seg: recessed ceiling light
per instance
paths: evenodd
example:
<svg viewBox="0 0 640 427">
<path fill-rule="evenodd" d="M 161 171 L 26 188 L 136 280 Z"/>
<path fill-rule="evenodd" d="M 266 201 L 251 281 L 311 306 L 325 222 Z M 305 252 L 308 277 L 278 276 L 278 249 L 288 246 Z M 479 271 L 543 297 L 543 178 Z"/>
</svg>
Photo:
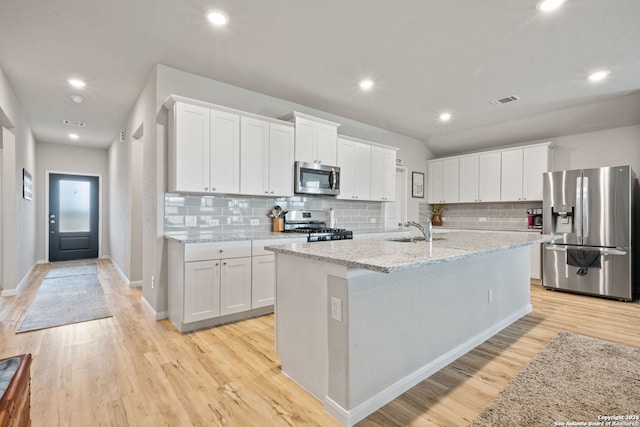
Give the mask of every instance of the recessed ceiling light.
<svg viewBox="0 0 640 427">
<path fill-rule="evenodd" d="M 79 135 L 75 133 L 71 133 L 70 135 L 69 133 L 69 138 L 73 140 L 75 140 L 79 139 Z"/>
<path fill-rule="evenodd" d="M 540 0 L 537 4 L 537 9 L 544 12 L 549 12 L 555 10 L 561 6 L 564 2 L 566 0 Z"/>
<path fill-rule="evenodd" d="M 589 75 L 589 80 L 593 82 L 597 82 L 602 80 L 606 78 L 609 74 L 609 71 L 605 70 L 600 70 Z"/>
<path fill-rule="evenodd" d="M 374 82 L 370 79 L 365 79 L 361 81 L 360 81 L 359 85 L 361 89 L 366 90 L 368 90 L 372 88 L 374 84 Z"/>
<path fill-rule="evenodd" d="M 450 120 L 452 117 L 451 113 L 447 112 L 444 112 L 439 115 L 440 122 L 441 121 L 446 122 Z"/>
<path fill-rule="evenodd" d="M 69 98 L 75 103 L 82 103 L 84 99 L 82 96 L 74 95 Z"/>
<path fill-rule="evenodd" d="M 227 14 L 223 12 L 218 10 L 213 10 L 215 11 L 211 11 L 207 14 L 207 18 L 211 24 L 218 26 L 223 26 L 227 24 L 229 19 Z"/>
<path fill-rule="evenodd" d="M 86 84 L 84 81 L 77 79 L 70 79 L 69 78 L 68 83 L 77 88 L 82 88 L 86 86 Z"/>
</svg>

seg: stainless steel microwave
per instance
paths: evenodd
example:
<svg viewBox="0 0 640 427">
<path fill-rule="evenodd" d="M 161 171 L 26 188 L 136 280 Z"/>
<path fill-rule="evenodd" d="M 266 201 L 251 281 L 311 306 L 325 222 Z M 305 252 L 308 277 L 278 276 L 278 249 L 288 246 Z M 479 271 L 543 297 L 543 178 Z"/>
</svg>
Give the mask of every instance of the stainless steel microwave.
<svg viewBox="0 0 640 427">
<path fill-rule="evenodd" d="M 335 196 L 339 195 L 340 183 L 340 167 L 329 166 L 316 163 L 302 162 L 297 161 L 295 164 L 295 184 L 294 186 L 296 194 L 330 195 Z"/>
</svg>

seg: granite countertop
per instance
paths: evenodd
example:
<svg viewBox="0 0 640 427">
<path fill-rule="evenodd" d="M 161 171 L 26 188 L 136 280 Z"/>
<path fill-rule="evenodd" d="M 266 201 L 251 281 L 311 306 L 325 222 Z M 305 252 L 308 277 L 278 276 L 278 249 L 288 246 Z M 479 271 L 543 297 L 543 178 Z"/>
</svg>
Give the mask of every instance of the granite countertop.
<svg viewBox="0 0 640 427">
<path fill-rule="evenodd" d="M 296 238 L 306 237 L 306 234 L 279 232 L 249 232 L 245 233 L 232 233 L 218 234 L 199 236 L 191 236 L 187 234 L 165 234 L 165 239 L 175 240 L 185 244 L 190 243 L 218 242 L 227 241 L 256 240 Z M 353 231 L 354 235 L 363 234 L 370 234 L 377 233 L 382 234 L 398 232 L 409 232 L 410 229 L 392 228 L 394 229 L 370 229 Z"/>
<path fill-rule="evenodd" d="M 265 250 L 343 265 L 353 268 L 358 268 L 387 273 L 438 263 L 464 259 L 473 256 L 497 252 L 555 240 L 554 236 L 529 233 L 498 232 L 490 233 L 474 231 L 453 231 L 445 233 L 434 233 L 434 241 L 400 242 L 388 241 L 383 239 L 353 240 L 307 243 L 267 246 Z"/>
</svg>

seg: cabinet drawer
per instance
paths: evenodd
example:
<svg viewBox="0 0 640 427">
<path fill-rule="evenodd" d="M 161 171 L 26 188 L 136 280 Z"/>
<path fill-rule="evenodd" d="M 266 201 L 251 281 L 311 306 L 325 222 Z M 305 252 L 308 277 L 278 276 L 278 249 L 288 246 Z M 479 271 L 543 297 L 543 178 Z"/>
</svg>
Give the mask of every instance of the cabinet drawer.
<svg viewBox="0 0 640 427">
<path fill-rule="evenodd" d="M 253 256 L 271 255 L 275 252 L 264 250 L 264 246 L 270 246 L 287 244 L 298 243 L 306 243 L 307 241 L 306 237 L 298 237 L 294 238 L 285 238 L 269 239 L 253 240 Z"/>
<path fill-rule="evenodd" d="M 184 255 L 184 261 L 186 262 L 207 260 L 216 259 L 228 258 L 251 257 L 251 241 L 247 240 L 245 241 L 221 242 L 213 242 L 193 243 L 185 244 Z"/>
</svg>

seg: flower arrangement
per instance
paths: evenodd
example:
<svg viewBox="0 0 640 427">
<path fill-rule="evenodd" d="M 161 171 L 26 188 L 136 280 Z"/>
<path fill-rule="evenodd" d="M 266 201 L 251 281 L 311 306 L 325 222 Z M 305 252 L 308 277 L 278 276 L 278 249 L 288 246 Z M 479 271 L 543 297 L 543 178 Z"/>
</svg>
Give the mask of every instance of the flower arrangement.
<svg viewBox="0 0 640 427">
<path fill-rule="evenodd" d="M 430 209 L 433 215 L 440 215 L 442 214 L 444 209 L 444 205 L 440 204 L 431 204 L 430 207 Z"/>
</svg>

